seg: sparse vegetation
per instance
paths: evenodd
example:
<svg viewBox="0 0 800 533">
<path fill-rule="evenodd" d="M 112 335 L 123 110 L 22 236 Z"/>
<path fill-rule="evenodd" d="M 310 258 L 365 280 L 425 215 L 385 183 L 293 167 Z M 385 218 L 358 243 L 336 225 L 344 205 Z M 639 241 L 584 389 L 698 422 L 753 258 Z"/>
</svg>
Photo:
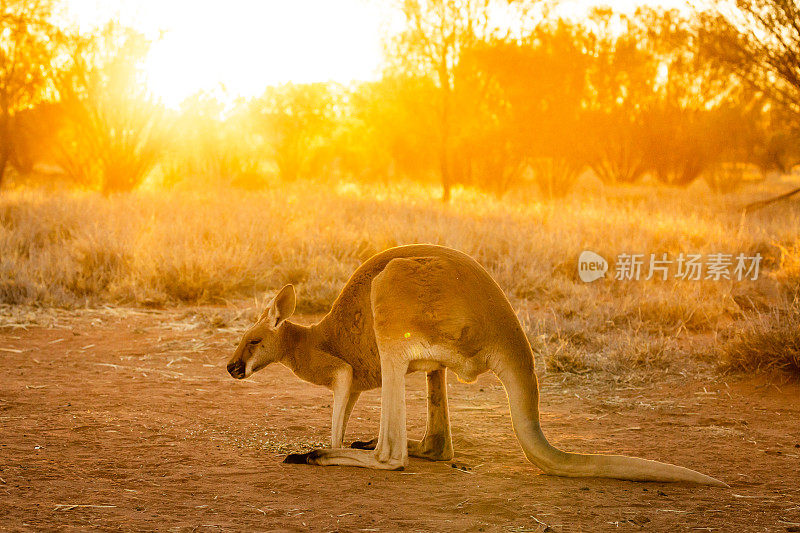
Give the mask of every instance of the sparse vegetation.
<svg viewBox="0 0 800 533">
<path fill-rule="evenodd" d="M 766 372 L 782 372 L 792 376 L 796 379 L 800 379 L 800 305 L 796 303 L 785 309 L 776 309 L 771 312 L 761 314 L 729 332 L 719 348 L 722 358 L 722 366 L 727 370 L 749 373 Z"/>
<path fill-rule="evenodd" d="M 286 283 L 297 284 L 301 313 L 324 313 L 359 262 L 387 247 L 416 242 L 438 243 L 467 251 L 487 267 L 515 304 L 531 338 L 551 371 L 569 372 L 679 369 L 708 345 L 707 339 L 734 326 L 745 328 L 751 318 L 797 296 L 798 235 L 796 231 L 797 207 L 788 204 L 779 218 L 766 213 L 742 221 L 739 211 L 715 194 L 644 187 L 583 194 L 557 200 L 535 195 L 535 188 L 518 197 L 497 198 L 471 189 L 453 189 L 458 208 L 442 205 L 428 188 L 412 184 L 384 187 L 349 184 L 324 189 L 303 179 L 289 186 L 254 193 L 231 189 L 208 193 L 148 191 L 106 197 L 93 193 L 48 194 L 32 191 L 15 191 L 0 198 L 0 303 L 73 308 L 106 304 L 141 306 L 223 304 L 231 300 L 259 298 Z M 680 253 L 748 252 L 764 254 L 764 269 L 760 281 L 616 281 L 611 271 L 605 279 L 587 285 L 576 278 L 576 257 L 587 248 L 613 261 L 621 252 Z M 727 343 L 719 348 L 727 355 L 735 349 Z M 758 368 L 740 363 L 735 368 Z"/>
<path fill-rule="evenodd" d="M 174 109 L 162 104 L 142 80 L 151 37 L 113 21 L 93 29 L 59 26 L 53 1 L 15 0 L 0 10 L 0 53 L 9 63 L 0 73 L 0 265 L 0 305 L 50 307 L 216 305 L 256 297 L 289 282 L 299 287 L 301 313 L 324 312 L 360 261 L 388 247 L 419 241 L 463 249 L 484 264 L 513 301 L 549 370 L 563 372 L 677 370 L 714 343 L 731 369 L 770 368 L 783 362 L 763 364 L 732 356 L 737 345 L 712 342 L 729 330 L 759 323 L 800 294 L 800 245 L 797 204 L 774 205 L 752 191 L 775 194 L 790 182 L 799 154 L 796 77 L 781 65 L 796 65 L 797 29 L 791 23 L 797 8 L 773 2 L 742 2 L 727 16 L 643 6 L 630 13 L 597 6 L 578 19 L 540 13 L 527 3 L 414 1 L 392 4 L 404 26 L 384 35 L 386 58 L 380 77 L 371 81 L 311 83 L 291 80 L 227 102 L 219 93 L 199 91 Z M 760 253 L 764 260 L 760 281 L 616 281 L 612 273 L 590 285 L 576 277 L 577 256 L 587 248 L 613 261 L 619 253 L 663 254 Z M 754 199 L 771 208 L 743 217 L 741 208 Z M 754 33 L 736 29 L 736 20 L 756 22 Z M 775 50 L 777 59 L 753 60 L 765 50 Z M 761 336 L 784 333 L 762 328 Z"/>
</svg>

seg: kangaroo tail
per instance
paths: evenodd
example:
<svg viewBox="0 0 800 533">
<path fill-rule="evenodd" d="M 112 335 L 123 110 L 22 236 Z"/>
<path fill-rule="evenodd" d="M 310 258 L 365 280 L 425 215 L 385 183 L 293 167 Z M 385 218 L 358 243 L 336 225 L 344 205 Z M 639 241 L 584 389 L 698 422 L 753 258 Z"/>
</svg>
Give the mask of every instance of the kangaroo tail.
<svg viewBox="0 0 800 533">
<path fill-rule="evenodd" d="M 544 435 L 540 427 L 538 407 L 538 387 L 536 377 L 531 368 L 529 372 L 497 372 L 506 390 L 508 396 L 514 430 L 528 460 L 546 473 L 552 475 L 568 477 L 600 477 L 639 481 L 678 482 L 690 482 L 725 487 L 729 487 L 724 482 L 690 469 L 670 464 L 628 456 L 584 454 L 564 452 L 551 445 Z"/>
</svg>

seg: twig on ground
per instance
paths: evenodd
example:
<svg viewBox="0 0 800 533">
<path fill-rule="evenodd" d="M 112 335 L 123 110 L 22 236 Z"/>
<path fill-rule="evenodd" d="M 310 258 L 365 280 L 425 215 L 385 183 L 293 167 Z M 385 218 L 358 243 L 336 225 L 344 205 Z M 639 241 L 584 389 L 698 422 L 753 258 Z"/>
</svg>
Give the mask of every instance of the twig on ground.
<svg viewBox="0 0 800 533">
<path fill-rule="evenodd" d="M 78 508 L 115 508 L 115 505 L 108 505 L 86 504 L 56 504 L 54 511 L 67 511 L 72 510 Z"/>
<path fill-rule="evenodd" d="M 95 365 L 100 366 L 104 366 L 113 368 L 118 369 L 122 369 L 145 373 L 150 372 L 158 373 L 172 377 L 184 377 L 184 374 L 179 372 L 162 370 L 149 368 L 139 367 L 131 367 L 127 366 L 108 363 L 94 363 Z"/>
</svg>

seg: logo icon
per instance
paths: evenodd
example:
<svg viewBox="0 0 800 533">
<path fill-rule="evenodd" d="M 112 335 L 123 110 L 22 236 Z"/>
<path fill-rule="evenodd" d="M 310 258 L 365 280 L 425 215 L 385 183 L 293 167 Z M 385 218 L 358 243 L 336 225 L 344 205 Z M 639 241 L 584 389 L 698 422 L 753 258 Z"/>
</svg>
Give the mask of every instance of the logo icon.
<svg viewBox="0 0 800 533">
<path fill-rule="evenodd" d="M 590 283 L 605 276 L 608 270 L 608 263 L 603 257 L 596 253 L 591 251 L 586 250 L 580 253 L 578 261 L 578 275 L 583 282 Z"/>
</svg>

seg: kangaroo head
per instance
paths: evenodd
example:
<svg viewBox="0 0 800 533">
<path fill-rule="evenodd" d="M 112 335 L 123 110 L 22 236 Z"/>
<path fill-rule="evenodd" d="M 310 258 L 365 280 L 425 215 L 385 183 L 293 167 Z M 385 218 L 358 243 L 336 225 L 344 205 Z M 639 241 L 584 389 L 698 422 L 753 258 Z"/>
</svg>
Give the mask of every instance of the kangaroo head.
<svg viewBox="0 0 800 533">
<path fill-rule="evenodd" d="M 284 321 L 292 315 L 295 309 L 296 299 L 294 287 L 290 284 L 283 287 L 267 306 L 256 323 L 246 331 L 227 365 L 227 369 L 231 376 L 237 379 L 242 379 L 280 359 L 281 355 L 280 336 L 279 332 Z"/>
</svg>

